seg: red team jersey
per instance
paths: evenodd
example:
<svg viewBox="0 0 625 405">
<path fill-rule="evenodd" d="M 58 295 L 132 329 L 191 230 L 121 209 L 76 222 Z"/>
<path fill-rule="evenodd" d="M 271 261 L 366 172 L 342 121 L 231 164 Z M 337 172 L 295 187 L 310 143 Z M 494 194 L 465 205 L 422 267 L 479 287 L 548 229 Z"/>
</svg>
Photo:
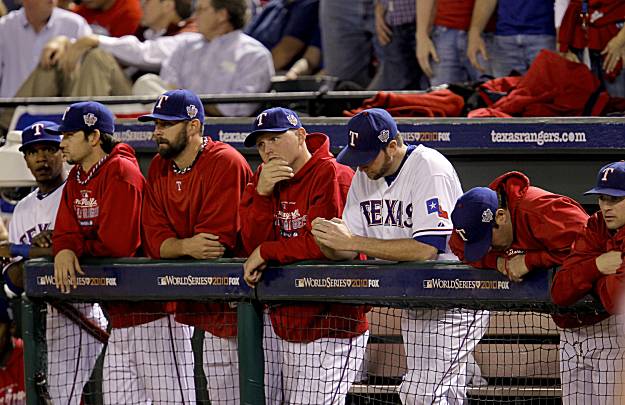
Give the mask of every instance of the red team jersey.
<svg viewBox="0 0 625 405">
<path fill-rule="evenodd" d="M 598 297 L 609 314 L 615 314 L 619 308 L 619 299 L 625 289 L 625 266 L 621 265 L 616 274 L 604 275 L 598 270 L 595 259 L 602 254 L 613 250 L 625 253 L 625 226 L 615 232 L 608 229 L 601 213 L 597 212 L 590 217 L 585 228 L 578 236 L 573 245 L 570 256 L 565 260 L 561 268 L 557 271 L 552 284 L 551 293 L 554 302 L 559 305 L 572 305 L 588 294 L 592 294 Z M 585 325 L 596 323 L 608 317 L 608 314 L 583 320 Z M 571 326 L 583 326 L 578 323 Z"/>
<path fill-rule="evenodd" d="M 4 366 L 0 367 L 0 404 L 12 404 L 19 405 L 26 404 L 26 400 L 24 376 L 24 358 L 23 343 L 21 339 L 12 338 L 13 348 Z"/>
<path fill-rule="evenodd" d="M 160 259 L 160 247 L 165 240 L 170 238 L 185 239 L 200 233 L 210 233 L 219 236 L 219 240 L 226 248 L 225 256 L 233 257 L 240 249 L 236 241 L 240 225 L 238 208 L 243 190 L 251 177 L 251 169 L 242 155 L 229 145 L 206 138 L 206 146 L 191 170 L 184 174 L 175 174 L 172 169 L 172 161 L 156 155 L 150 164 L 143 209 L 144 245 L 147 254 L 153 258 Z M 226 305 L 218 304 L 199 304 L 178 302 L 176 320 L 186 324 L 197 326 L 217 336 L 228 337 L 236 335 L 236 311 Z"/>
<path fill-rule="evenodd" d="M 240 210 L 242 222 L 241 234 L 244 246 L 249 255 L 259 245 L 261 256 L 267 261 L 285 264 L 303 260 L 326 259 L 317 245 L 311 232 L 311 223 L 316 217 L 326 218 L 341 217 L 353 171 L 348 167 L 338 164 L 329 150 L 329 139 L 324 133 L 307 134 L 306 142 L 312 157 L 296 174 L 291 180 L 279 182 L 275 187 L 273 196 L 261 196 L 255 191 L 262 167 L 257 170 L 252 181 L 245 189 Z M 288 341 L 309 342 L 324 337 L 349 338 L 360 335 L 368 329 L 364 306 L 336 304 L 282 305 L 270 309 L 272 324 L 277 335 Z"/>
<path fill-rule="evenodd" d="M 521 253 L 525 253 L 525 264 L 530 271 L 537 269 L 546 269 L 561 265 L 568 254 L 572 243 L 587 221 L 588 216 L 579 203 L 568 197 L 551 193 L 542 189 L 531 186 L 528 178 L 520 172 L 509 172 L 495 179 L 488 187 L 494 190 L 503 189 L 507 196 L 508 207 L 513 224 L 514 238 L 510 248 L 506 251 L 490 251 L 481 261 L 468 263 L 475 267 L 497 269 L 497 257 L 504 257 Z M 464 261 L 464 241 L 454 232 L 450 239 L 450 246 L 453 252 L 460 260 Z"/>
<path fill-rule="evenodd" d="M 63 249 L 70 249 L 79 257 L 128 257 L 135 256 L 141 244 L 140 234 L 142 197 L 145 180 L 141 173 L 132 148 L 125 144 L 117 144 L 99 168 L 94 166 L 92 178 L 83 186 L 77 180 L 77 166 L 73 167 L 68 176 L 57 214 L 55 229 L 53 235 L 53 249 L 55 255 Z M 147 312 L 162 312 L 161 304 L 155 303 L 132 304 L 133 312 L 128 304 L 112 303 L 106 306 L 111 316 L 112 327 L 124 327 L 149 322 L 163 316 Z"/>
</svg>

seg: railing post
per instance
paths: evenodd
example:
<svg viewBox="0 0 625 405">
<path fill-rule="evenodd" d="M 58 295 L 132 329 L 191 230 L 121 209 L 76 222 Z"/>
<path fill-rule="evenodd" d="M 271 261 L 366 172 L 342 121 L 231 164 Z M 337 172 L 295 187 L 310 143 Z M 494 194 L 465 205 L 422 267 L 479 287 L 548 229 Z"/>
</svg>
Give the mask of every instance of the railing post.
<svg viewBox="0 0 625 405">
<path fill-rule="evenodd" d="M 264 382 L 264 364 L 263 341 L 263 313 L 262 306 L 257 303 L 247 302 L 240 302 L 237 307 L 238 325 L 238 344 L 239 366 L 240 398 L 242 405 L 265 405 Z"/>
<path fill-rule="evenodd" d="M 45 382 L 47 364 L 45 330 L 46 319 L 45 310 L 45 305 L 39 301 L 32 301 L 24 295 L 21 300 L 22 336 L 24 344 L 24 365 L 26 398 L 28 405 L 39 405 L 45 399 L 41 398 L 40 391 L 41 387 L 37 385 Z"/>
</svg>

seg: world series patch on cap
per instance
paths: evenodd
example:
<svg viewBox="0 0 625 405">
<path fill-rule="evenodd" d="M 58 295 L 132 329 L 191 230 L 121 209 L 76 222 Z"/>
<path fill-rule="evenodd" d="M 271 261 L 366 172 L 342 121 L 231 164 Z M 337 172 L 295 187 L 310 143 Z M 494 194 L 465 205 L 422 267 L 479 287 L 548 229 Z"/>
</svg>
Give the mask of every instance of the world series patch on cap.
<svg viewBox="0 0 625 405">
<path fill-rule="evenodd" d="M 478 261 L 489 251 L 492 241 L 492 231 L 494 222 L 495 214 L 498 208 L 498 202 L 497 193 L 492 189 L 485 187 L 476 187 L 463 194 L 457 201 L 451 216 L 454 228 L 454 232 L 464 241 L 464 250 L 465 258 L 470 261 Z"/>
<path fill-rule="evenodd" d="M 350 119 L 347 125 L 348 136 L 347 145 L 337 156 L 337 161 L 342 164 L 354 167 L 365 165 L 375 159 L 381 150 L 385 148 L 391 140 L 395 138 L 398 133 L 397 125 L 393 118 L 386 110 L 378 108 L 373 108 L 362 111 Z"/>
<path fill-rule="evenodd" d="M 19 149 L 20 151 L 24 151 L 25 148 L 31 145 L 42 143 L 51 143 L 59 145 L 61 141 L 61 137 L 57 134 L 50 132 L 58 130 L 59 125 L 57 123 L 49 121 L 38 121 L 23 130 L 21 135 L 22 137 L 22 144 Z"/>
<path fill-rule="evenodd" d="M 254 121 L 252 131 L 244 140 L 244 145 L 247 147 L 255 146 L 257 137 L 261 134 L 267 132 L 273 132 L 280 133 L 288 130 L 301 128 L 302 126 L 299 116 L 293 111 L 289 109 L 280 107 L 276 107 L 265 110 L 258 115 Z"/>
<path fill-rule="evenodd" d="M 205 112 L 204 107 L 199 97 L 192 91 L 184 89 L 177 89 L 166 92 L 159 96 L 155 104 L 151 114 L 140 116 L 138 120 L 144 122 L 153 121 L 157 119 L 168 121 L 189 121 L 197 118 L 203 125 L 205 117 Z"/>
<path fill-rule="evenodd" d="M 62 121 L 57 130 L 48 130 L 54 134 L 60 134 L 64 132 L 76 132 L 82 130 L 89 133 L 96 129 L 104 133 L 114 135 L 114 115 L 107 107 L 100 103 L 91 101 L 75 103 L 69 106 L 63 115 Z"/>
</svg>

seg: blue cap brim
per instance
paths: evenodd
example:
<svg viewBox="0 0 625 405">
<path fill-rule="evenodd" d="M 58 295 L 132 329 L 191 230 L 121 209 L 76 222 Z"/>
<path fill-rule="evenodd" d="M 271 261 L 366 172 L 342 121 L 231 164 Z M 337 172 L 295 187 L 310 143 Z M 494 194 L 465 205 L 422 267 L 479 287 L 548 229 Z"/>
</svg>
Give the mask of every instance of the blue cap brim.
<svg viewBox="0 0 625 405">
<path fill-rule="evenodd" d="M 285 132 L 291 129 L 296 129 L 291 127 L 286 127 L 288 128 L 275 128 L 267 129 L 252 131 L 252 132 L 248 134 L 244 141 L 244 146 L 247 147 L 252 147 L 256 145 L 256 138 L 260 135 L 264 133 L 274 132 L 279 133 Z"/>
<path fill-rule="evenodd" d="M 189 121 L 193 120 L 191 119 L 187 116 L 179 116 L 159 114 L 146 114 L 148 115 L 139 116 L 138 119 L 139 121 L 144 122 L 154 121 L 158 119 L 166 121 Z"/>
<path fill-rule="evenodd" d="M 61 140 L 52 139 L 48 139 L 42 138 L 44 139 L 39 139 L 30 141 L 23 144 L 17 149 L 22 152 L 23 152 L 27 147 L 35 144 L 50 143 L 56 144 L 57 146 L 60 145 Z"/>
<path fill-rule="evenodd" d="M 345 147 L 339 154 L 336 159 L 339 163 L 352 167 L 356 167 L 365 165 L 370 162 L 376 158 L 380 151 L 380 150 L 357 151 L 349 147 Z"/>
<path fill-rule="evenodd" d="M 594 188 L 589 190 L 584 193 L 584 195 L 606 195 L 616 197 L 625 197 L 625 190 L 609 188 L 602 188 L 596 187 Z"/>
<path fill-rule="evenodd" d="M 56 135 L 62 135 L 63 132 L 75 132 L 79 131 L 84 130 L 84 126 L 76 127 L 72 127 L 62 124 L 57 127 L 57 129 L 45 129 L 48 133 Z"/>
<path fill-rule="evenodd" d="M 473 262 L 481 260 L 488 252 L 490 249 L 492 241 L 492 229 L 484 234 L 486 235 L 481 239 L 476 241 L 470 242 L 465 242 L 464 253 L 465 259 L 468 261 Z"/>
</svg>

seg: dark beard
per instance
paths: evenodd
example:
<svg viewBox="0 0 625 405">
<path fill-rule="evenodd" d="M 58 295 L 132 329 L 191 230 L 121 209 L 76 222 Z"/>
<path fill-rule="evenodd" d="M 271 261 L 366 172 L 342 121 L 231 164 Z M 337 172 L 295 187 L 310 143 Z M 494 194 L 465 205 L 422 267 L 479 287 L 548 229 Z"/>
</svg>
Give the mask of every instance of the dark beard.
<svg viewBox="0 0 625 405">
<path fill-rule="evenodd" d="M 377 180 L 387 175 L 387 173 L 391 166 L 391 158 L 389 154 L 388 154 L 385 149 L 384 152 L 385 156 L 384 161 L 380 169 L 375 175 L 372 179 L 373 180 Z"/>
<path fill-rule="evenodd" d="M 166 159 L 172 159 L 178 156 L 186 147 L 188 143 L 186 127 L 184 127 L 173 142 L 167 142 L 168 147 L 162 150 L 159 146 L 158 152 L 160 156 Z"/>
</svg>

